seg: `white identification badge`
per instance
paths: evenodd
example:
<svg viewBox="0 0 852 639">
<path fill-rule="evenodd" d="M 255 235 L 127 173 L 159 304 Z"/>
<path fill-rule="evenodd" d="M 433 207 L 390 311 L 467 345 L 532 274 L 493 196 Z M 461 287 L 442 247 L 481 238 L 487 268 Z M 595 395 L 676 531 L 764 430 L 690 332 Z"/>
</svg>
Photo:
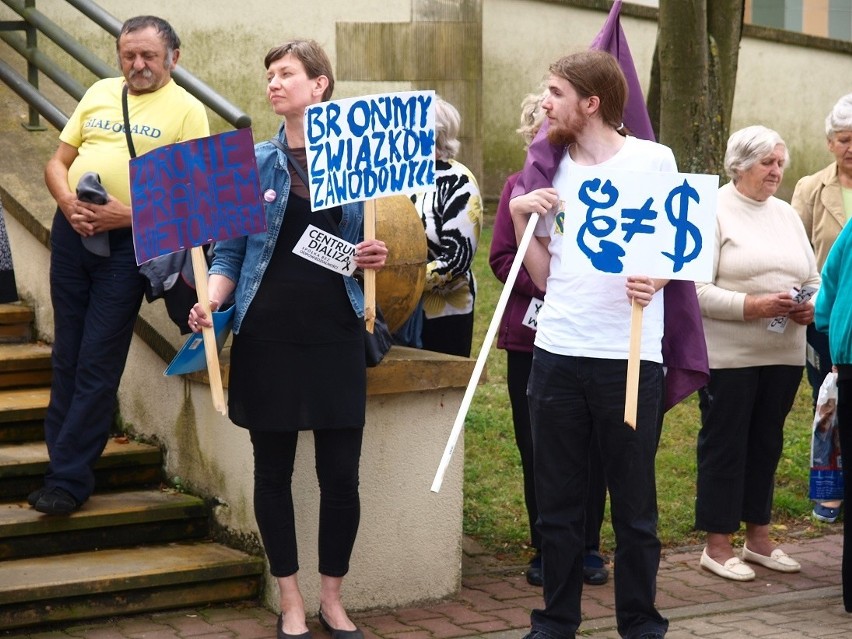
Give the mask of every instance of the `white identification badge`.
<svg viewBox="0 0 852 639">
<path fill-rule="evenodd" d="M 357 269 L 354 261 L 355 245 L 349 243 L 335 235 L 326 232 L 313 225 L 308 225 L 306 230 L 293 249 L 294 253 L 320 266 L 339 273 L 351 276 Z"/>
<path fill-rule="evenodd" d="M 537 320 L 538 314 L 543 304 L 543 300 L 536 298 L 532 298 L 529 306 L 525 314 L 523 321 L 524 326 L 533 330 L 537 330 Z"/>
<path fill-rule="evenodd" d="M 810 286 L 804 286 L 800 289 L 794 287 L 790 292 L 794 302 L 798 304 L 805 302 L 811 299 L 816 292 L 817 288 Z M 789 318 L 786 316 L 779 316 L 772 319 L 766 329 L 773 332 L 782 333 L 785 331 Z"/>
</svg>

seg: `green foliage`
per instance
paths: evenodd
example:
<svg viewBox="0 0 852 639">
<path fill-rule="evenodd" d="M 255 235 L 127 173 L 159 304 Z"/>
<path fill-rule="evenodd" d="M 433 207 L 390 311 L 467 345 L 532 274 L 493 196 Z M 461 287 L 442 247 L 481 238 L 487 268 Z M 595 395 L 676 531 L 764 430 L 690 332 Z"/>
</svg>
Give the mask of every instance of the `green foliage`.
<svg viewBox="0 0 852 639">
<path fill-rule="evenodd" d="M 521 465 L 514 440 L 511 412 L 506 387 L 506 354 L 492 345 L 487 362 L 487 378 L 477 389 L 465 424 L 464 531 L 491 551 L 522 562 L 528 556 L 529 532 L 523 498 Z M 704 534 L 693 530 L 696 474 L 696 441 L 700 423 L 697 396 L 693 395 L 667 413 L 656 463 L 659 511 L 659 535 L 664 547 L 677 547 L 701 543 Z M 804 378 L 797 399 L 786 423 L 784 452 L 777 471 L 772 533 L 779 539 L 788 534 L 814 534 L 826 527 L 810 520 L 812 505 L 808 498 L 808 466 L 812 417 L 811 390 Z M 503 286 L 493 275 L 488 264 L 491 227 L 483 229 L 474 264 L 478 290 L 476 305 L 473 357 L 477 357 Z M 614 536 L 607 516 L 602 531 L 602 547 L 608 553 L 614 548 Z"/>
</svg>

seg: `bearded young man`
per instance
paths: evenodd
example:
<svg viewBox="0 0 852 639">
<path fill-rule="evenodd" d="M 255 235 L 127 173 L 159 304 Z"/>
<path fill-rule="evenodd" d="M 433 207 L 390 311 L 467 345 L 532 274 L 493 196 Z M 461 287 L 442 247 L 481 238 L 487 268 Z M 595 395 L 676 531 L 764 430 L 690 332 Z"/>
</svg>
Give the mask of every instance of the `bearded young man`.
<svg viewBox="0 0 852 639">
<path fill-rule="evenodd" d="M 654 462 L 664 411 L 665 382 L 662 361 L 664 281 L 645 276 L 577 275 L 562 271 L 563 242 L 560 195 L 554 187 L 536 189 L 511 199 L 510 206 L 519 243 L 532 211 L 542 215 L 523 262 L 536 285 L 547 292 L 540 314 L 528 390 L 534 451 L 534 471 L 542 548 L 545 607 L 532 612 L 529 639 L 574 639 L 581 622 L 581 597 L 583 584 L 584 508 L 587 493 L 589 448 L 595 439 L 601 450 L 616 540 L 615 601 L 619 635 L 628 639 L 662 639 L 669 624 L 654 607 L 660 544 L 656 534 L 657 512 Z M 605 169 L 677 172 L 675 159 L 669 147 L 627 135 L 622 122 L 628 87 L 617 61 L 606 52 L 591 50 L 563 57 L 550 67 L 548 95 L 542 105 L 549 120 L 548 141 L 564 148 L 553 184 L 575 166 L 595 166 Z M 632 301 L 643 307 L 642 342 L 636 430 L 623 421 Z"/>
</svg>

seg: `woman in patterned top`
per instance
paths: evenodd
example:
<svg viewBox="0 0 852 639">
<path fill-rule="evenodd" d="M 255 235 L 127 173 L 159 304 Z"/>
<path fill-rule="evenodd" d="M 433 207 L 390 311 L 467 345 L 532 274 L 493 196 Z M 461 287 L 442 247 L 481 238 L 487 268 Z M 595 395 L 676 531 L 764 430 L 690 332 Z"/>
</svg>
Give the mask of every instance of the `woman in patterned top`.
<svg viewBox="0 0 852 639">
<path fill-rule="evenodd" d="M 422 347 L 429 350 L 467 357 L 470 355 L 473 331 L 473 316 L 476 288 L 472 267 L 473 258 L 478 244 L 482 221 L 482 202 L 476 179 L 468 168 L 454 159 L 460 147 L 458 137 L 460 126 L 460 115 L 454 106 L 437 96 L 436 101 L 436 169 L 434 190 L 411 197 L 425 228 L 428 247 L 428 258 L 426 279 L 422 301 Z"/>
</svg>

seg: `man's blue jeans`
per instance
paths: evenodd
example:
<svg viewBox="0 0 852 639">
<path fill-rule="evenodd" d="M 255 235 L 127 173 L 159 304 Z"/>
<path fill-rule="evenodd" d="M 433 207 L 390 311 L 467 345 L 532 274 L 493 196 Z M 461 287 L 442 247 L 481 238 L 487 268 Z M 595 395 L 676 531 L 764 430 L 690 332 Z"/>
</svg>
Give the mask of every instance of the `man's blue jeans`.
<svg viewBox="0 0 852 639">
<path fill-rule="evenodd" d="M 542 539 L 545 608 L 532 612 L 532 628 L 557 639 L 573 638 L 581 622 L 581 597 L 583 585 L 584 517 L 587 496 L 589 447 L 597 437 L 610 496 L 612 522 L 616 537 L 615 564 L 615 605 L 619 634 L 630 639 L 646 632 L 666 633 L 668 622 L 655 609 L 656 579 L 660 557 L 660 543 L 656 535 L 657 511 L 654 461 L 663 417 L 664 378 L 661 364 L 641 361 L 636 430 L 624 422 L 627 360 L 612 360 L 555 355 L 536 347 L 528 389 L 533 438 L 535 478 L 539 515 L 538 526 Z"/>
<path fill-rule="evenodd" d="M 145 287 L 145 279 L 140 275 L 135 261 L 132 237 L 129 228 L 110 232 L 110 257 L 101 257 L 87 251 L 61 211 L 57 210 L 52 227 L 50 279 L 55 329 L 52 357 L 53 373 L 50 402 L 45 419 L 45 436 L 50 459 L 45 480 L 46 487 L 62 487 L 81 503 L 87 500 L 94 488 L 93 467 L 105 447 L 113 421 L 117 390 L 124 368 Z"/>
</svg>

